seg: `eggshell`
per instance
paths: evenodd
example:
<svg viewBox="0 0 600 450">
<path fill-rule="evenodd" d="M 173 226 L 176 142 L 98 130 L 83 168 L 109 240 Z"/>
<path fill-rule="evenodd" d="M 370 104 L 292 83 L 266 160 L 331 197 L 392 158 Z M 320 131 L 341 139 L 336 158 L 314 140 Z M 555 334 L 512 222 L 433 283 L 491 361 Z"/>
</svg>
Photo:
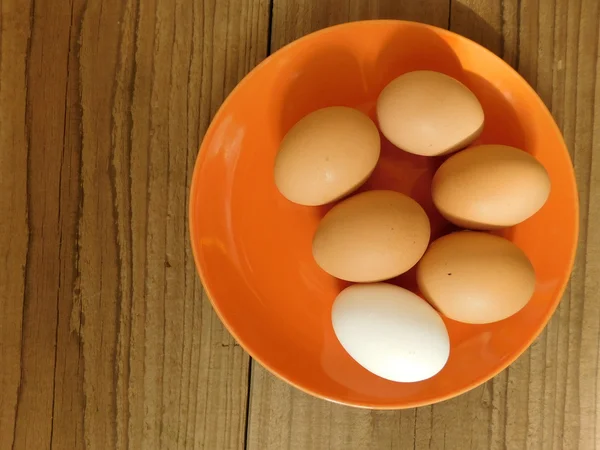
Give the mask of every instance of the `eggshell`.
<svg viewBox="0 0 600 450">
<path fill-rule="evenodd" d="M 430 239 L 430 226 L 428 217 L 422 207 L 410 197 L 394 191 L 367 191 L 348 198 L 333 207 L 325 216 L 320 223 L 313 239 L 313 255 L 318 265 L 329 274 L 341 279 L 357 282 L 368 282 L 385 280 L 404 273 L 416 264 L 425 251 Z"/>
<path fill-rule="evenodd" d="M 448 332 L 441 317 L 428 303 L 408 290 L 386 283 L 354 285 L 343 290 L 336 298 L 332 308 L 332 322 L 335 334 L 343 347 L 355 361 L 374 374 L 389 380 L 399 382 L 416 382 L 432 377 L 442 369 L 448 360 L 450 348 Z"/>
<path fill-rule="evenodd" d="M 505 319 L 521 310 L 529 301 L 535 290 L 535 274 L 532 264 L 522 250 L 506 239 L 482 232 L 461 231 L 440 238 L 433 242 L 417 266 L 417 281 L 420 290 L 427 300 L 444 315 L 457 321 L 474 324 L 490 323 Z"/>
<path fill-rule="evenodd" d="M 434 203 L 442 215 L 448 220 L 461 227 L 473 229 L 492 229 L 516 225 L 535 214 L 545 203 L 550 193 L 551 186 L 548 174 L 543 166 L 531 155 L 517 148 L 501 145 L 482 145 L 469 148 L 453 155 L 441 165 L 435 174 L 432 183 L 432 196 Z"/>
<path fill-rule="evenodd" d="M 465 147 L 476 139 L 482 132 L 484 123 L 484 113 L 481 105 L 476 96 L 465 86 L 457 80 L 444 74 L 431 71 L 413 71 L 400 76 L 387 85 L 380 94 L 377 103 L 377 116 L 380 128 L 385 137 L 396 146 L 407 152 L 420 155 L 431 156 L 445 154 Z"/>
<path fill-rule="evenodd" d="M 274 169 L 275 184 L 283 196 L 295 203 L 312 206 L 325 204 L 345 196 L 363 184 L 374 170 L 380 154 L 380 137 L 376 126 L 368 116 L 357 110 L 346 107 L 328 107 L 314 112 L 301 119 L 285 136 L 276 157 Z"/>
</svg>

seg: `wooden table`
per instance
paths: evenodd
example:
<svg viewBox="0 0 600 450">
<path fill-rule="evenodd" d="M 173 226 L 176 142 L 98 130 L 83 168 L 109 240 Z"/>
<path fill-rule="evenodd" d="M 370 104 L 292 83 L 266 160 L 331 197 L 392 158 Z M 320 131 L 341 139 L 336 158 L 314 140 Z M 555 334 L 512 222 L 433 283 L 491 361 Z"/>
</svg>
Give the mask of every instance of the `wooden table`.
<svg viewBox="0 0 600 450">
<path fill-rule="evenodd" d="M 600 115 L 599 0 L 59 0 L 0 0 L 0 449 L 274 449 L 563 449 L 567 450 L 600 448 L 599 334 L 600 330 Z M 581 203 L 581 238 L 571 284 L 549 326 L 524 356 L 493 380 L 456 399 L 430 407 L 393 412 L 358 410 L 314 399 L 281 382 L 249 359 L 216 317 L 196 275 L 186 227 L 187 192 L 198 147 L 209 122 L 226 95 L 248 71 L 271 52 L 307 33 L 336 23 L 369 18 L 403 18 L 448 27 L 489 47 L 518 69 L 537 90 L 562 128 L 575 165 Z"/>
</svg>

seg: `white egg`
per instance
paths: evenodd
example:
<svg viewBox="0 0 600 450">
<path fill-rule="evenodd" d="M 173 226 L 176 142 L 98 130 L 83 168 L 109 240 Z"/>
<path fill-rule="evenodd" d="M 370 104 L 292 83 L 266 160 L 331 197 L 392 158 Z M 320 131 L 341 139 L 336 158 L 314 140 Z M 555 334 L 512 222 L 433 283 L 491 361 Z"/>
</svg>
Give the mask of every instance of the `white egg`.
<svg viewBox="0 0 600 450">
<path fill-rule="evenodd" d="M 427 302 L 408 290 L 386 283 L 355 284 L 343 290 L 335 299 L 332 309 L 332 320 L 335 333 L 341 344 L 353 359 L 366 369 L 378 376 L 395 382 L 417 382 L 432 377 L 442 369 L 448 360 L 450 348 L 448 332 L 442 318 Z"/>
</svg>

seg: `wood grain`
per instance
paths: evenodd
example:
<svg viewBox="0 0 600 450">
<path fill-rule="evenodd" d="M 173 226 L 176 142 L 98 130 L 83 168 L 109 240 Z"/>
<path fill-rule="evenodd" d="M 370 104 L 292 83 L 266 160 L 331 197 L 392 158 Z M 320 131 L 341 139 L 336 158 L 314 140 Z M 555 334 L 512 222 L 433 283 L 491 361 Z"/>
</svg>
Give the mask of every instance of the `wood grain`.
<svg viewBox="0 0 600 450">
<path fill-rule="evenodd" d="M 600 228 L 600 123 L 600 5 L 597 0 L 322 0 L 1 0 L 0 5 L 0 393 L 0 450 L 9 449 L 276 449 L 589 449 L 600 448 Z M 358 410 L 317 400 L 286 385 L 249 359 L 216 318 L 196 276 L 187 234 L 187 191 L 199 143 L 214 113 L 233 86 L 268 53 L 309 32 L 345 21 L 376 18 L 408 19 L 448 27 L 485 45 L 519 70 L 545 101 L 563 132 L 576 168 L 581 206 L 581 236 L 572 282 L 550 324 L 525 355 L 490 382 L 456 399 L 426 408 L 387 412 Z"/>
<path fill-rule="evenodd" d="M 30 4 L 19 6 L 15 2 L 1 2 L 0 19 L 0 188 L 0 209 L 2 216 L 0 223 L 0 252 L 2 256 L 0 270 L 0 434 L 0 448 L 10 448 L 16 425 L 17 406 L 21 389 L 22 341 L 25 283 L 25 269 L 29 236 L 27 224 L 28 219 L 27 210 L 28 126 L 26 118 L 27 103 L 25 74 L 28 66 L 27 56 L 30 34 Z M 10 58 L 11 64 L 5 64 Z M 3 436 L 12 436 L 8 440 Z M 15 99 L 15 92 L 20 94 Z"/>
<path fill-rule="evenodd" d="M 214 314 L 196 276 L 187 233 L 187 199 L 190 177 L 201 137 L 221 102 L 238 80 L 267 54 L 269 5 L 267 1 L 117 0 L 72 0 L 61 2 L 2 0 L 0 14 L 0 206 L 3 218 L 0 222 L 0 276 L 0 449 L 155 448 L 237 449 L 243 447 L 246 418 L 248 357 L 228 334 Z"/>
<path fill-rule="evenodd" d="M 576 264 L 571 284 L 550 324 L 529 350 L 515 363 L 488 383 L 460 397 L 431 407 L 393 412 L 356 410 L 318 400 L 289 387 L 253 362 L 249 424 L 249 449 L 362 449 L 366 448 L 419 449 L 600 449 L 600 392 L 597 387 L 599 375 L 600 279 L 600 230 L 593 226 L 600 218 L 600 169 L 597 156 L 600 151 L 600 84 L 596 83 L 600 67 L 599 50 L 599 3 L 592 0 L 493 0 L 452 0 L 450 11 L 440 2 L 435 16 L 424 10 L 420 1 L 376 2 L 367 7 L 351 1 L 345 6 L 333 1 L 275 0 L 272 28 L 272 47 L 277 48 L 293 39 L 316 29 L 343 21 L 378 17 L 420 20 L 445 27 L 471 38 L 494 51 L 519 70 L 538 92 L 551 110 L 563 132 L 575 165 L 581 203 L 581 233 Z M 305 20 L 288 20 L 300 11 Z"/>
</svg>

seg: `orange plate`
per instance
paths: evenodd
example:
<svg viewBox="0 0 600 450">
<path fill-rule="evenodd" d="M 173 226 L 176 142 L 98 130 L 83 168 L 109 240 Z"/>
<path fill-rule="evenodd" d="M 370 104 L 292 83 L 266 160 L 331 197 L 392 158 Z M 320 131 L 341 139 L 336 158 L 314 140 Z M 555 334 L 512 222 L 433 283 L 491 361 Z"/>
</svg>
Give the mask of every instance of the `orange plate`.
<svg viewBox="0 0 600 450">
<path fill-rule="evenodd" d="M 411 22 L 389 21 L 368 21 L 339 25 L 307 36 L 283 48 L 258 66 L 238 85 L 219 110 L 204 139 L 194 171 L 190 200 L 190 231 L 195 260 L 204 285 L 221 320 L 248 353 L 276 375 L 308 393 L 340 403 L 373 408 L 405 408 L 434 403 L 458 395 L 488 380 L 515 360 L 542 330 L 560 300 L 573 264 L 578 228 L 578 204 L 573 169 L 565 144 L 552 117 L 531 87 L 506 63 L 474 42 L 445 30 Z M 476 94 L 483 106 L 487 123 L 478 142 L 512 145 L 530 152 L 548 169 L 553 190 L 545 206 L 534 217 L 515 227 L 501 232 L 526 252 L 535 267 L 537 278 L 536 292 L 527 306 L 515 316 L 495 324 L 474 326 L 446 320 L 451 340 L 450 358 L 444 369 L 431 379 L 416 383 L 394 383 L 373 375 L 354 362 L 337 341 L 330 320 L 331 303 L 344 285 L 319 269 L 311 255 L 311 238 L 326 208 L 312 208 L 292 204 L 276 191 L 273 174 L 274 159 L 283 135 L 305 114 L 325 106 L 344 105 L 360 109 L 375 118 L 375 100 L 384 86 L 399 74 L 420 69 L 440 71 L 460 80 Z M 429 183 L 441 159 L 408 155 L 382 139 L 382 155 L 376 170 L 363 189 L 394 189 L 408 194 L 420 202 L 431 218 L 433 239 L 450 229 L 432 206 Z M 394 281 L 415 290 L 414 273 L 408 273 Z"/>
</svg>

